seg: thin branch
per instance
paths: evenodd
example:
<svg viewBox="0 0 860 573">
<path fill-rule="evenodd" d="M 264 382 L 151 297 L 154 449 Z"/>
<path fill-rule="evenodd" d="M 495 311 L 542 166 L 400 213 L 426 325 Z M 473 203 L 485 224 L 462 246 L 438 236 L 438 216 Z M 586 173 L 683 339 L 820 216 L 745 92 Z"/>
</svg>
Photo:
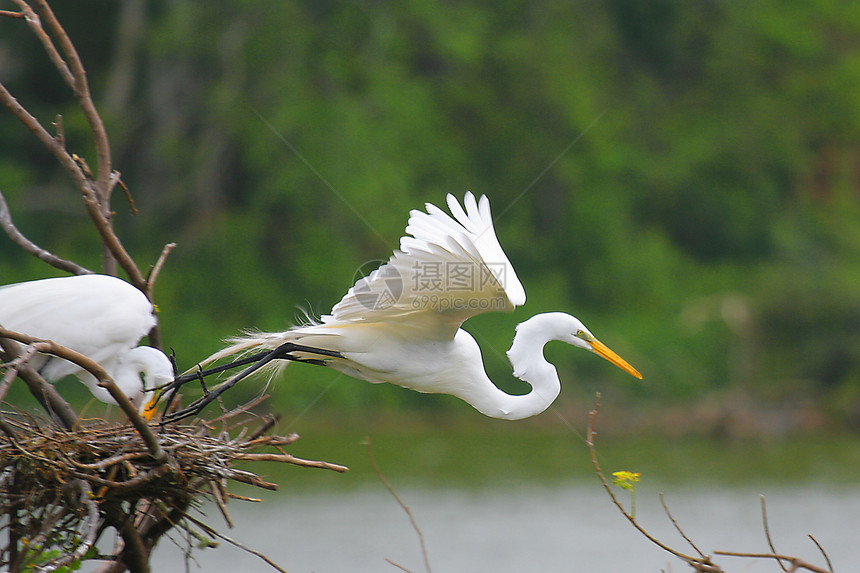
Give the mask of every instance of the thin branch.
<svg viewBox="0 0 860 573">
<path fill-rule="evenodd" d="M 834 570 L 833 566 L 827 553 L 818 541 L 812 535 L 808 535 L 809 539 L 813 542 L 821 553 L 824 558 L 828 568 L 832 571 Z"/>
<path fill-rule="evenodd" d="M 264 417 L 263 424 L 252 433 L 247 439 L 247 444 L 253 443 L 256 440 L 263 437 L 278 421 L 279 417 L 273 414 L 269 414 Z M 295 442 L 299 438 L 298 434 L 290 434 L 289 443 Z"/>
<path fill-rule="evenodd" d="M 144 295 L 152 302 L 154 302 L 154 289 L 155 283 L 163 267 L 170 252 L 176 247 L 176 243 L 167 243 L 163 249 L 154 266 L 153 266 L 145 280 Z M 162 341 L 160 323 L 157 321 L 148 334 L 150 345 L 158 348 L 162 348 Z"/>
<path fill-rule="evenodd" d="M 117 186 L 119 186 L 123 193 L 129 205 L 129 209 L 132 215 L 137 215 L 139 212 L 136 206 L 130 191 L 121 178 L 121 172 L 114 170 L 111 174 L 108 185 L 109 192 L 112 196 L 113 189 Z"/>
<path fill-rule="evenodd" d="M 24 0 L 13 0 L 20 8 L 24 18 L 30 28 L 42 44 L 50 59 L 68 85 L 74 89 L 75 80 L 73 75 L 67 64 L 63 59 L 50 37 L 42 26 L 40 18 Z"/>
<path fill-rule="evenodd" d="M 210 480 L 209 483 L 211 492 L 212 492 L 214 500 L 217 506 L 225 520 L 229 528 L 234 528 L 234 523 L 227 507 L 226 497 L 226 489 L 219 480 Z"/>
<path fill-rule="evenodd" d="M 71 40 L 51 9 L 46 0 L 34 0 L 43 18 L 57 39 L 63 52 L 67 59 L 73 75 L 73 88 L 80 107 L 83 111 L 93 133 L 98 159 L 97 175 L 96 179 L 101 202 L 104 209 L 109 210 L 109 198 L 106 194 L 112 170 L 110 145 L 104 125 L 93 103 L 87 79 L 87 75 L 79 56 Z"/>
<path fill-rule="evenodd" d="M 279 487 L 277 483 L 269 482 L 252 473 L 234 469 L 230 476 L 230 479 L 272 491 L 277 491 Z"/>
<path fill-rule="evenodd" d="M 219 533 L 219 532 L 202 522 L 185 513 L 184 518 L 190 521 L 210 535 L 217 537 L 231 544 L 240 549 L 258 557 L 264 561 L 273 568 L 282 573 L 288 573 L 269 558 L 263 554 L 246 546 L 239 542 Z"/>
<path fill-rule="evenodd" d="M 390 483 L 385 477 L 377 463 L 373 453 L 370 438 L 366 438 L 364 442 L 367 448 L 368 456 L 377 475 L 380 480 L 408 516 L 410 522 L 418 537 L 423 559 L 427 572 L 431 573 L 429 560 L 422 532 L 419 527 L 410 509 L 400 498 Z"/>
<path fill-rule="evenodd" d="M 604 488 L 617 508 L 632 525 L 638 531 L 650 541 L 665 551 L 684 561 L 698 571 L 706 573 L 723 573 L 722 569 L 707 559 L 700 559 L 687 555 L 669 547 L 655 538 L 639 525 L 635 518 L 626 511 L 621 503 L 614 494 L 604 475 L 597 459 L 594 437 L 596 433 L 594 429 L 600 406 L 600 393 L 597 393 L 595 405 L 588 415 L 586 442 L 594 469 Z"/>
<path fill-rule="evenodd" d="M 146 287 L 145 294 L 150 301 L 153 301 L 153 292 L 155 283 L 166 261 L 167 257 L 170 253 L 177 245 L 176 243 L 167 243 L 164 247 L 155 264 L 152 268 L 146 280 Z"/>
<path fill-rule="evenodd" d="M 792 565 L 792 571 L 799 569 L 805 569 L 814 573 L 834 573 L 830 570 L 821 568 L 796 557 L 772 553 L 750 553 L 723 551 L 714 551 L 714 554 L 732 557 L 767 559 L 773 559 L 779 562 L 785 561 Z"/>
<path fill-rule="evenodd" d="M 36 370 L 27 364 L 22 364 L 15 367 L 19 377 L 27 384 L 31 392 L 37 399 L 46 403 L 51 412 L 55 415 L 61 425 L 68 429 L 75 429 L 78 425 L 78 417 L 76 413 L 55 388 L 41 377 Z M 18 345 L 11 341 L 5 334 L 11 331 L 0 328 L 0 346 L 8 359 L 13 360 L 19 355 Z"/>
<path fill-rule="evenodd" d="M 410 570 L 401 565 L 386 557 L 384 560 L 393 566 L 407 573 L 412 573 Z"/>
<path fill-rule="evenodd" d="M 213 424 L 217 423 L 224 422 L 240 414 L 249 413 L 251 409 L 255 407 L 269 398 L 271 394 L 262 394 L 253 398 L 246 403 L 236 407 L 233 409 L 224 413 L 217 418 L 209 420 L 209 423 Z"/>
<path fill-rule="evenodd" d="M 40 247 L 28 239 L 17 229 L 12 220 L 11 213 L 2 191 L 0 191 L 0 226 L 12 240 L 30 254 L 58 269 L 77 275 L 88 274 L 93 274 L 93 272 L 69 260 L 63 259 Z"/>
<path fill-rule="evenodd" d="M 772 554 L 777 554 L 775 547 L 770 534 L 767 513 L 766 504 L 764 495 L 760 495 L 760 500 L 762 517 L 763 527 L 767 542 Z M 787 573 L 788 570 L 780 560 L 778 564 L 783 571 Z"/>
<path fill-rule="evenodd" d="M 288 463 L 301 466 L 332 470 L 341 473 L 348 471 L 349 467 L 322 461 L 307 460 L 287 454 L 257 453 L 242 453 L 236 455 L 235 459 L 247 461 L 264 461 Z"/>
<path fill-rule="evenodd" d="M 72 179 L 75 185 L 82 193 L 86 209 L 104 243 L 117 259 L 122 267 L 129 276 L 130 281 L 143 291 L 146 287 L 145 279 L 119 240 L 101 209 L 93 184 L 85 175 L 77 163 L 59 140 L 54 138 L 40 123 L 37 119 L 24 108 L 0 81 L 0 102 L 12 112 L 56 158 Z"/>
<path fill-rule="evenodd" d="M 666 514 L 675 528 L 682 537 L 703 559 L 707 558 L 706 556 L 685 533 L 674 518 L 665 502 L 664 495 L 660 492 L 659 498 Z"/>
</svg>

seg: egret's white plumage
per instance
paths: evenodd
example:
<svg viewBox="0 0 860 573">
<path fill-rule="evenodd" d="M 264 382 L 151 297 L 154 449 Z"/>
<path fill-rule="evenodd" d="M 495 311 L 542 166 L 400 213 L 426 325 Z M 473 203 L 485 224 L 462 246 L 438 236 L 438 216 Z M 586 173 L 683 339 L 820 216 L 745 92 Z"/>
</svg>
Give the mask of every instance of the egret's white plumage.
<svg viewBox="0 0 860 573">
<path fill-rule="evenodd" d="M 495 387 L 484 371 L 480 348 L 472 336 L 460 328 L 464 321 L 478 313 L 496 310 L 509 311 L 525 302 L 525 292 L 495 235 L 488 198 L 467 193 L 462 207 L 453 194 L 446 197 L 451 215 L 428 202 L 425 212 L 413 210 L 399 248 L 385 264 L 357 282 L 338 303 L 317 322 L 274 333 L 253 332 L 231 340 L 233 344 L 209 357 L 204 364 L 234 354 L 277 348 L 287 342 L 341 353 L 339 358 L 296 352 L 295 357 L 320 360 L 332 368 L 372 383 L 388 382 L 422 392 L 451 394 L 462 399 L 487 416 L 508 419 L 520 419 L 540 413 L 550 405 L 561 390 L 557 370 L 543 358 L 542 347 L 551 340 L 559 340 L 597 353 L 640 379 L 642 375 L 596 339 L 578 319 L 563 313 L 539 314 L 518 325 L 509 356 L 516 376 L 532 385 L 532 391 L 524 395 L 510 395 Z"/>
<path fill-rule="evenodd" d="M 173 369 L 169 359 L 159 349 L 136 345 L 156 324 L 153 306 L 142 292 L 130 284 L 115 277 L 103 275 L 82 275 L 24 282 L 0 287 L 0 326 L 24 334 L 51 341 L 83 354 L 101 365 L 130 400 L 143 411 L 147 403 L 145 391 L 173 381 Z M 76 375 L 99 401 L 116 404 L 106 389 L 99 386 L 94 376 L 69 361 L 46 355 L 41 355 L 30 363 L 49 381 L 53 382 L 69 375 Z"/>
</svg>

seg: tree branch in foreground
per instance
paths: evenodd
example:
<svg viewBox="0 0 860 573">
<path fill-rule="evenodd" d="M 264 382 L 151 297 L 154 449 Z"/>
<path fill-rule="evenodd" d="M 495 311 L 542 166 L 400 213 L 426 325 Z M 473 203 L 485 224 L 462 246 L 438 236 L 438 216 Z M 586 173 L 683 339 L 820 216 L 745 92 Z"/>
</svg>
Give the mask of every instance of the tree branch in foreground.
<svg viewBox="0 0 860 573">
<path fill-rule="evenodd" d="M 403 502 L 382 472 L 373 454 L 370 438 L 369 437 L 364 440 L 368 452 L 368 456 L 375 471 L 379 479 L 401 507 L 407 515 L 411 525 L 415 531 L 418 537 L 424 563 L 427 573 L 431 573 L 429 560 L 422 532 L 419 527 L 409 507 Z M 386 559 L 391 564 L 405 571 L 408 571 L 398 564 Z"/>
<path fill-rule="evenodd" d="M 145 292 L 146 282 L 141 272 L 114 232 L 111 221 L 110 192 L 116 184 L 116 179 L 113 175 L 109 143 L 103 123 L 93 103 L 85 71 L 72 42 L 45 0 L 35 0 L 41 18 L 25 0 L 16 0 L 25 21 L 43 45 L 50 59 L 64 80 L 71 88 L 90 126 L 98 159 L 95 176 L 81 165 L 76 156 L 67 150 L 63 136 L 53 137 L 28 110 L 16 100 L 4 84 L 0 81 L 0 102 L 12 112 L 56 158 L 82 194 L 87 211 L 101 238 L 105 255 L 104 272 L 115 275 L 117 261 L 133 284 Z M 60 47 L 59 51 L 51 37 L 42 25 L 43 18 Z M 67 59 L 61 57 L 60 49 Z"/>
<path fill-rule="evenodd" d="M 40 247 L 25 237 L 17 228 L 14 224 L 6 200 L 1 190 L 0 192 L 0 226 L 10 238 L 14 242 L 24 250 L 30 254 L 56 268 L 76 275 L 89 274 L 93 272 L 73 262 L 63 259 Z"/>
<path fill-rule="evenodd" d="M 670 512 L 661 494 L 660 499 L 665 511 L 675 528 L 700 556 L 696 557 L 685 554 L 668 546 L 649 534 L 623 506 L 613 492 L 603 473 L 598 460 L 595 443 L 595 426 L 600 407 L 600 393 L 597 393 L 594 408 L 588 413 L 587 433 L 586 442 L 594 469 L 604 488 L 612 501 L 622 514 L 634 527 L 638 531 L 656 546 L 682 560 L 695 571 L 703 573 L 724 573 L 723 569 L 712 561 L 710 556 L 705 556 L 681 528 Z M 818 543 L 812 539 L 827 560 L 829 569 L 824 569 L 795 557 L 779 554 L 775 550 L 770 536 L 765 505 L 762 497 L 762 510 L 765 533 L 768 544 L 771 549 L 771 553 L 750 553 L 723 551 L 714 551 L 715 555 L 764 559 L 773 559 L 777 561 L 782 569 L 788 573 L 794 573 L 802 568 L 815 573 L 832 573 L 832 568 L 826 554 Z M 782 562 L 788 563 L 792 568 L 786 568 Z"/>
</svg>

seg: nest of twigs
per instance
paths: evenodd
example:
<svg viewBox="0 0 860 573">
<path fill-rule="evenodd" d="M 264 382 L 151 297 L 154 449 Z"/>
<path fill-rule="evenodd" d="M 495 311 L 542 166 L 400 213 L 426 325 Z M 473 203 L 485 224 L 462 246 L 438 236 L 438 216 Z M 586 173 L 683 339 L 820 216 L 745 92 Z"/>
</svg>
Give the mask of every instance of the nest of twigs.
<svg viewBox="0 0 860 573">
<path fill-rule="evenodd" d="M 7 428 L 14 436 L 5 435 L 0 442 L 0 530 L 8 534 L 8 542 L 0 553 L 0 568 L 54 570 L 85 558 L 105 559 L 116 563 L 118 569 L 134 569 L 133 560 L 146 558 L 159 537 L 172 527 L 196 528 L 195 538 L 213 530 L 187 514 L 190 507 L 204 498 L 217 503 L 229 525 L 233 525 L 225 504 L 228 498 L 256 501 L 227 491 L 231 481 L 273 490 L 278 486 L 237 465 L 250 461 L 278 462 L 343 471 L 345 466 L 297 458 L 283 450 L 299 438 L 297 434 L 280 435 L 268 433 L 275 427 L 275 417 L 249 417 L 228 427 L 223 417 L 217 424 L 200 420 L 188 424 L 151 427 L 166 457 L 159 461 L 134 425 L 90 420 L 71 431 L 20 412 L 2 412 Z M 118 530 L 124 549 L 111 555 L 98 555 L 94 544 L 109 527 Z"/>
</svg>

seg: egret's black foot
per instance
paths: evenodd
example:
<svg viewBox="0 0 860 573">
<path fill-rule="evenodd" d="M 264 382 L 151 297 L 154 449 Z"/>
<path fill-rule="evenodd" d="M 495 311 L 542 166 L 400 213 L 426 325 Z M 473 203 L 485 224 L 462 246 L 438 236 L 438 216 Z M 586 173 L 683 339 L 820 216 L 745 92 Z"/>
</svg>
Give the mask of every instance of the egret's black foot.
<svg viewBox="0 0 860 573">
<path fill-rule="evenodd" d="M 296 361 L 312 364 L 325 366 L 327 361 L 323 358 L 298 358 L 292 353 L 301 352 L 307 354 L 314 354 L 331 358 L 343 358 L 339 352 L 296 344 L 288 341 L 274 350 L 259 353 L 219 366 L 176 377 L 172 383 L 164 387 L 156 400 L 160 400 L 165 393 L 170 392 L 170 397 L 166 403 L 170 404 L 181 386 L 193 380 L 199 380 L 205 394 L 184 408 L 171 413 L 165 412 L 161 420 L 162 424 L 178 421 L 200 413 L 205 407 L 238 382 L 270 362 L 277 359 Z M 204 379 L 208 375 L 221 372 L 248 364 L 252 365 L 210 391 L 206 387 Z"/>
</svg>

